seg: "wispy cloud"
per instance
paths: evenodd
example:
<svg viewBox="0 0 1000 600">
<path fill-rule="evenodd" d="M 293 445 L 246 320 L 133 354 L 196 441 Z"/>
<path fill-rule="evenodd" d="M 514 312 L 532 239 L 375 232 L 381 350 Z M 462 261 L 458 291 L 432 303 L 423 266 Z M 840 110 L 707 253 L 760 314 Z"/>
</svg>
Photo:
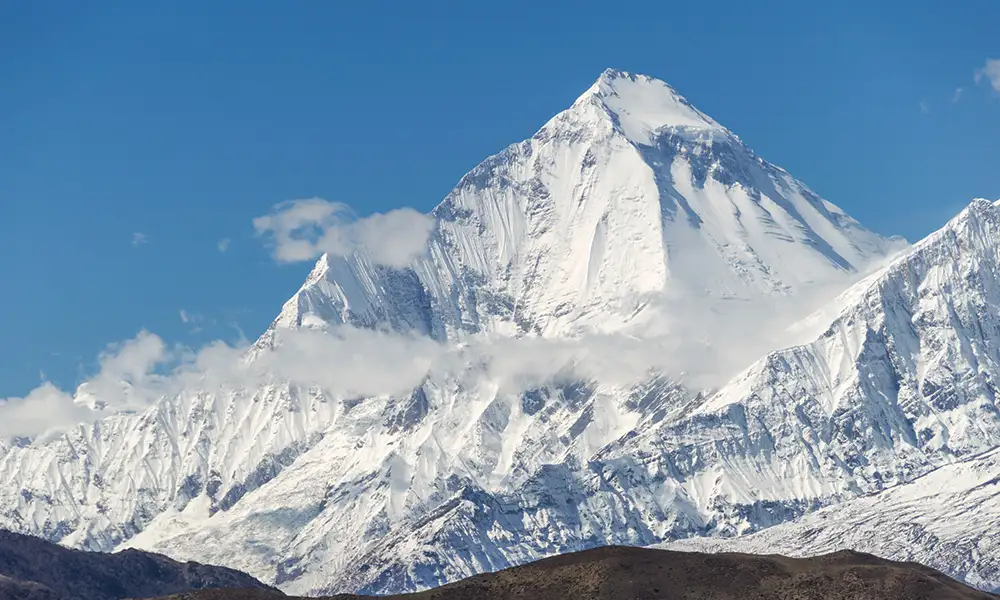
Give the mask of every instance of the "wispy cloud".
<svg viewBox="0 0 1000 600">
<path fill-rule="evenodd" d="M 227 251 L 230 245 L 231 241 L 229 238 L 223 238 L 217 243 L 217 247 L 218 251 L 223 253 Z"/>
<path fill-rule="evenodd" d="M 189 333 L 197 333 L 202 331 L 202 325 L 205 323 L 206 319 L 203 315 L 191 312 L 181 308 L 179 315 L 181 322 L 188 326 Z"/>
<path fill-rule="evenodd" d="M 266 236 L 272 241 L 274 258 L 280 262 L 295 262 L 311 260 L 324 253 L 336 256 L 345 256 L 362 251 L 375 263 L 395 267 L 403 267 L 425 251 L 434 223 L 433 218 L 409 208 L 396 209 L 383 214 L 378 213 L 362 218 L 354 218 L 352 211 L 345 204 L 313 198 L 283 202 L 274 206 L 271 214 L 254 219 L 253 224 L 258 235 Z"/>
<path fill-rule="evenodd" d="M 921 114 L 927 115 L 931 114 L 931 110 L 929 104 L 925 101 L 921 100 L 918 104 Z"/>
<path fill-rule="evenodd" d="M 200 323 L 204 321 L 204 317 L 200 314 L 192 313 L 183 309 L 179 310 L 179 315 L 182 322 L 186 324 L 196 324 Z"/>
<path fill-rule="evenodd" d="M 143 245 L 149 242 L 149 238 L 146 234 L 139 232 L 134 232 L 132 235 L 132 240 L 131 242 L 133 246 L 138 246 Z"/>
<path fill-rule="evenodd" d="M 995 92 L 1000 93 L 1000 59 L 987 59 L 984 65 L 975 71 L 974 76 L 975 83 L 979 84 L 987 81 Z"/>
<path fill-rule="evenodd" d="M 958 103 L 961 99 L 964 93 L 965 89 L 964 87 L 957 87 L 954 92 L 951 100 L 952 104 Z"/>
</svg>

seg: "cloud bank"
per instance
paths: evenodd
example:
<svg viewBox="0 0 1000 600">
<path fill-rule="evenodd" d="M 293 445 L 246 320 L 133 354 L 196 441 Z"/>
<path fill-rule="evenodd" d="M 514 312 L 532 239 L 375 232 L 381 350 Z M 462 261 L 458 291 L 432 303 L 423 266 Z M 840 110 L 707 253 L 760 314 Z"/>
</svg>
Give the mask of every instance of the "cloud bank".
<svg viewBox="0 0 1000 600">
<path fill-rule="evenodd" d="M 273 245 L 273 255 L 277 261 L 286 263 L 312 260 L 324 253 L 336 256 L 346 256 L 358 252 L 365 253 L 373 262 L 393 267 L 403 267 L 425 252 L 434 224 L 434 218 L 408 208 L 397 209 L 360 218 L 354 218 L 351 209 L 345 204 L 313 198 L 288 201 L 274 205 L 271 214 L 255 218 L 253 224 L 257 234 L 269 238 Z"/>
<path fill-rule="evenodd" d="M 596 336 L 575 340 L 482 338 L 466 344 L 445 344 L 425 337 L 340 326 L 322 330 L 281 330 L 274 348 L 265 349 L 215 342 L 196 351 L 182 346 L 169 347 L 157 335 L 142 331 L 135 338 L 109 347 L 101 356 L 99 372 L 80 384 L 74 393 L 60 390 L 47 381 L 23 397 L 0 400 L 0 438 L 19 436 L 31 437 L 120 413 L 140 412 L 157 402 L 185 392 L 219 389 L 254 389 L 268 383 L 285 382 L 304 387 L 320 387 L 333 396 L 344 398 L 406 395 L 429 377 L 455 379 L 471 386 L 486 379 L 496 382 L 501 390 L 512 394 L 553 381 L 583 379 L 612 383 L 639 380 L 653 367 L 663 368 L 661 358 L 667 355 L 670 344 L 618 335 Z"/>
<path fill-rule="evenodd" d="M 650 300 L 650 310 L 636 331 L 642 331 L 642 337 L 628 333 L 591 334 L 576 338 L 511 337 L 481 334 L 458 342 L 439 342 L 427 337 L 344 326 L 278 330 L 272 347 L 214 342 L 197 350 L 182 346 L 170 346 L 154 334 L 142 330 L 135 338 L 110 346 L 101 354 L 99 371 L 70 394 L 46 382 L 22 398 L 0 399 L 0 438 L 37 436 L 118 413 L 138 412 L 178 394 L 225 389 L 256 389 L 268 383 L 285 382 L 305 388 L 319 387 L 332 397 L 351 398 L 406 395 L 427 379 L 451 381 L 471 390 L 488 381 L 503 393 L 516 394 L 535 387 L 583 380 L 626 387 L 655 375 L 668 377 L 698 391 L 720 386 L 770 350 L 813 339 L 815 330 L 789 330 L 783 326 L 829 298 L 815 297 L 760 304 L 715 304 L 683 298 Z M 823 330 L 831 317 L 818 325 Z"/>
</svg>

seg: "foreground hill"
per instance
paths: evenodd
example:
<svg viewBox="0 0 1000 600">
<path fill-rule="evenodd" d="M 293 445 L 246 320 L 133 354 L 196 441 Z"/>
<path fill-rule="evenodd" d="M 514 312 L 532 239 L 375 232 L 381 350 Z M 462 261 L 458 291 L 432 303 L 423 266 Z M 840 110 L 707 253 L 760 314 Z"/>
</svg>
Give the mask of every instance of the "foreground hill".
<svg viewBox="0 0 1000 600">
<path fill-rule="evenodd" d="M 161 555 L 132 550 L 113 554 L 95 553 L 68 549 L 37 538 L 0 530 L 0 600 L 114 600 L 126 597 L 146 597 L 214 587 L 239 588 L 265 588 L 259 581 L 239 571 L 191 562 L 180 563 Z"/>
<path fill-rule="evenodd" d="M 970 588 L 933 569 L 914 563 L 899 563 L 856 552 L 840 552 L 806 559 L 738 554 L 705 554 L 610 546 L 555 557 L 494 573 L 477 576 L 436 589 L 414 594 L 386 597 L 390 599 L 425 600 L 620 600 L 626 599 L 665 600 L 683 599 L 742 600 L 903 600 L 992 599 L 1000 597 Z M 266 590 L 206 590 L 171 597 L 171 600 L 262 600 L 281 597 L 280 593 Z M 364 597 L 340 595 L 337 600 L 359 599 Z"/>
</svg>

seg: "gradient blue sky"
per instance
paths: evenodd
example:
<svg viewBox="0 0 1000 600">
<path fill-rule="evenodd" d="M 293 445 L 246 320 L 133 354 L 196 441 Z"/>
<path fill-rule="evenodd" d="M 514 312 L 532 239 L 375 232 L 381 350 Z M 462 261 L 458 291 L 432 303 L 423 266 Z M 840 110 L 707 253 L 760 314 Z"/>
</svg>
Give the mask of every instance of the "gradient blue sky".
<svg viewBox="0 0 1000 600">
<path fill-rule="evenodd" d="M 1000 102 L 986 77 L 976 86 L 973 72 L 1000 55 L 1000 4 L 994 0 L 891 2 L 673 2 L 431 2 L 213 1 L 68 3 L 24 0 L 0 4 L 0 349 L 0 397 L 24 394 L 38 383 L 41 372 L 63 387 L 96 370 L 97 352 L 147 327 L 169 342 L 197 346 L 211 339 L 258 336 L 301 282 L 311 265 L 276 265 L 253 232 L 251 220 L 282 200 L 315 196 L 348 203 L 362 214 L 406 205 L 428 211 L 477 161 L 531 134 L 552 115 L 569 105 L 608 66 L 666 79 L 698 107 L 739 134 L 749 145 L 879 232 L 919 238 L 942 224 L 974 196 L 1000 198 Z"/>
</svg>

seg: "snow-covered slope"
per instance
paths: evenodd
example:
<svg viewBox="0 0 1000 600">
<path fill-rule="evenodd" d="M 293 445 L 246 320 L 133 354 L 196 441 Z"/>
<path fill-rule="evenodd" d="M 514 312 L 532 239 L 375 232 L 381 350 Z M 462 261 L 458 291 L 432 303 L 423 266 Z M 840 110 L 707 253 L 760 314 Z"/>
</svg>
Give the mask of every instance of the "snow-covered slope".
<svg viewBox="0 0 1000 600">
<path fill-rule="evenodd" d="M 689 482 L 688 497 L 699 508 L 711 506 L 721 498 L 749 505 L 803 498 L 829 499 L 874 491 L 909 480 L 933 467 L 1000 445 L 1000 421 L 996 398 L 1000 367 L 1000 209 L 986 200 L 977 200 L 944 227 L 879 273 L 842 294 L 840 313 L 814 342 L 770 353 L 680 419 L 667 419 L 602 452 L 599 459 L 623 462 L 648 455 L 659 470 L 678 470 Z M 738 534 L 745 526 L 743 516 L 735 515 L 733 520 L 706 522 L 711 528 Z"/>
<path fill-rule="evenodd" d="M 670 549 L 716 552 L 740 552 L 805 556 L 821 554 L 830 550 L 853 549 L 897 560 L 918 562 L 936 568 L 970 584 L 989 591 L 1000 591 L 1000 530 L 995 525 L 1000 522 L 1000 450 L 995 449 L 984 454 L 942 467 L 909 483 L 892 488 L 880 493 L 837 504 L 807 515 L 796 521 L 776 526 L 748 536 L 729 538 L 690 538 L 663 545 Z"/>
<path fill-rule="evenodd" d="M 681 535 L 738 532 L 778 523 L 819 505 L 904 480 L 994 441 L 991 422 L 976 430 L 973 420 L 988 416 L 978 395 L 986 384 L 965 372 L 989 331 L 961 319 L 973 306 L 941 298 L 960 284 L 972 288 L 967 301 L 994 301 L 985 279 L 963 279 L 971 260 L 978 266 L 995 247 L 986 237 L 962 234 L 972 259 L 935 249 L 879 292 L 884 274 L 851 291 L 819 328 L 838 318 L 830 334 L 812 344 L 771 355 L 717 394 L 707 392 L 678 369 L 630 382 L 574 379 L 561 372 L 525 390 L 504 385 L 487 371 L 436 373 L 408 394 L 360 399 L 277 380 L 261 386 L 195 387 L 164 399 L 140 415 L 111 417 L 53 439 L 0 443 L 0 524 L 76 546 L 107 550 L 127 544 L 242 569 L 295 593 L 357 588 L 383 592 L 429 585 L 551 553 L 611 541 L 646 544 Z M 377 265 L 362 252 L 345 258 L 323 257 L 247 358 L 260 361 L 292 330 L 350 326 L 424 336 L 456 347 L 515 336 L 577 341 L 608 332 L 633 337 L 674 334 L 682 357 L 689 340 L 678 332 L 704 329 L 712 346 L 734 346 L 715 321 L 723 315 L 753 315 L 740 329 L 746 337 L 766 339 L 795 313 L 772 314 L 785 298 L 801 306 L 849 285 L 901 247 L 868 231 L 782 170 L 756 156 L 737 138 L 656 79 L 607 70 L 587 92 L 530 138 L 481 163 L 433 210 L 438 222 L 426 254 L 404 270 Z M 903 326 L 911 327 L 906 349 L 939 340 L 950 352 L 927 352 L 912 375 L 923 390 L 956 389 L 958 411 L 930 410 L 941 394 L 898 408 L 912 397 L 891 387 Z M 916 313 L 906 313 L 922 293 L 937 301 Z"/>
</svg>

